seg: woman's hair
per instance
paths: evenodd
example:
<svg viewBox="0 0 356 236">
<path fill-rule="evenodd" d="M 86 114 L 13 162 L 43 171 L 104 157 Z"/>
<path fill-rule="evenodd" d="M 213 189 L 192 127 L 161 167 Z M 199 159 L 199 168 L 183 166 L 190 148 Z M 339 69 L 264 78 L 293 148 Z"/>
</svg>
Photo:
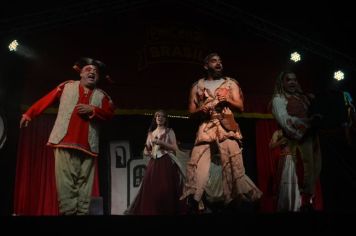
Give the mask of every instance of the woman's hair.
<svg viewBox="0 0 356 236">
<path fill-rule="evenodd" d="M 277 94 L 284 94 L 285 92 L 283 86 L 283 80 L 286 75 L 290 73 L 294 73 L 290 71 L 282 71 L 278 76 L 276 79 L 274 89 L 273 96 L 271 97 L 273 97 Z"/>
<path fill-rule="evenodd" d="M 287 74 L 296 74 L 292 71 L 282 71 L 278 76 L 275 82 L 274 91 L 272 97 L 274 97 L 278 94 L 285 94 L 285 90 L 283 85 L 283 81 Z M 300 93 L 304 93 L 299 85 L 298 92 Z"/>
<path fill-rule="evenodd" d="M 158 114 L 162 114 L 166 119 L 164 126 L 167 128 L 169 127 L 168 114 L 163 110 L 157 110 L 154 114 L 153 118 L 151 122 L 151 124 L 149 128 L 148 132 L 151 132 L 157 128 L 156 118 Z"/>
<path fill-rule="evenodd" d="M 273 93 L 272 97 L 267 106 L 267 110 L 270 111 L 272 108 L 272 102 L 273 98 L 277 96 L 279 94 L 285 94 L 285 91 L 283 85 L 283 79 L 284 79 L 286 75 L 291 73 L 295 74 L 294 72 L 287 70 L 285 71 L 280 72 L 275 81 L 275 84 Z"/>
</svg>

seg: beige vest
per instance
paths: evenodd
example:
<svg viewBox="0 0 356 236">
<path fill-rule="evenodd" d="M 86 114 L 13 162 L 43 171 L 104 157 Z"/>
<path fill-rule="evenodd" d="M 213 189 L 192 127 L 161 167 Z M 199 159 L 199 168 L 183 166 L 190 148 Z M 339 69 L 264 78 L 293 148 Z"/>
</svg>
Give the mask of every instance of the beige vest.
<svg viewBox="0 0 356 236">
<path fill-rule="evenodd" d="M 242 140 L 242 135 L 239 128 L 235 131 L 227 130 L 222 126 L 219 120 L 215 115 L 221 112 L 214 112 L 210 116 L 210 120 L 205 120 L 199 127 L 196 138 L 195 143 L 196 145 L 202 143 L 218 141 L 221 142 L 229 138 L 238 140 Z M 198 105 L 201 106 L 207 102 L 210 102 L 216 105 L 218 101 L 215 97 L 215 91 L 209 91 L 205 89 L 205 82 L 204 78 L 198 81 L 197 85 Z M 231 90 L 232 83 L 236 83 L 231 78 L 225 77 L 226 80 L 217 88 Z M 227 110 L 231 113 L 230 109 Z M 240 88 L 241 95 L 242 93 Z"/>
<path fill-rule="evenodd" d="M 64 87 L 62 95 L 60 99 L 60 103 L 56 120 L 48 141 L 50 143 L 55 144 L 59 144 L 62 139 L 64 138 L 67 133 L 68 128 L 71 117 L 75 107 L 77 105 L 79 98 L 79 87 L 80 81 L 68 82 Z M 91 151 L 95 153 L 99 153 L 99 131 L 97 125 L 93 122 L 89 121 L 88 141 Z M 90 98 L 89 104 L 101 108 L 102 106 L 102 101 L 105 96 L 103 92 L 95 88 Z"/>
</svg>

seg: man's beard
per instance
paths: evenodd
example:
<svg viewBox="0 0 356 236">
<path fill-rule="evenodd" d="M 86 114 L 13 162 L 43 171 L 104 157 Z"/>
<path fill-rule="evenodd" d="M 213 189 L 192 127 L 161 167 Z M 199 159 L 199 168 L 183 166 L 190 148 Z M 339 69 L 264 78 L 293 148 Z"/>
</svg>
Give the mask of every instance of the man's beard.
<svg viewBox="0 0 356 236">
<path fill-rule="evenodd" d="M 284 88 L 285 93 L 289 94 L 290 95 L 298 95 L 303 94 L 303 92 L 299 86 L 295 86 L 292 88 L 287 88 L 289 87 Z"/>
<path fill-rule="evenodd" d="M 222 70 L 218 71 L 214 70 L 213 68 L 209 68 L 207 72 L 209 76 L 210 75 L 213 79 L 219 79 L 221 78 L 223 74 L 222 72 L 223 72 Z"/>
</svg>

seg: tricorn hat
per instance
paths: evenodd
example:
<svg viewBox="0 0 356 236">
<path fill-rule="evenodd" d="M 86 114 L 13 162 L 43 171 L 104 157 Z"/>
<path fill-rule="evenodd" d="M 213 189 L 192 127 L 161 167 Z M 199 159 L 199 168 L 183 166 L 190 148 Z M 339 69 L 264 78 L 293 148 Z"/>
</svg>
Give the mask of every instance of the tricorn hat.
<svg viewBox="0 0 356 236">
<path fill-rule="evenodd" d="M 86 57 L 82 57 L 76 62 L 75 63 L 73 67 L 79 74 L 84 66 L 85 67 L 87 65 L 95 65 L 99 70 L 99 75 L 101 78 L 105 78 L 107 80 L 111 83 L 115 83 L 114 82 L 108 74 L 107 71 L 106 65 L 102 62 L 101 61 Z"/>
</svg>

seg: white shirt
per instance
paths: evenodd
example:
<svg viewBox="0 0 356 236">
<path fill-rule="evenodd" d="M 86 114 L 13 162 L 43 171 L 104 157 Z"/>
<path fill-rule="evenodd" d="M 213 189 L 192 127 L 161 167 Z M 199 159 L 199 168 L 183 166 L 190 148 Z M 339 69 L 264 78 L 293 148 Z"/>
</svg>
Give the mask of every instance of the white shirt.
<svg viewBox="0 0 356 236">
<path fill-rule="evenodd" d="M 204 80 L 204 85 L 206 89 L 209 89 L 214 95 L 215 90 L 226 80 L 222 78 L 221 79 L 215 80 Z"/>
<path fill-rule="evenodd" d="M 300 140 L 303 136 L 305 132 L 306 131 L 297 128 L 301 125 L 305 127 L 309 127 L 309 126 L 306 120 L 307 119 L 303 119 L 289 115 L 287 111 L 287 106 L 288 102 L 286 98 L 282 95 L 278 95 L 272 99 L 272 113 L 278 123 L 287 134 L 292 137 L 298 140 Z"/>
</svg>

